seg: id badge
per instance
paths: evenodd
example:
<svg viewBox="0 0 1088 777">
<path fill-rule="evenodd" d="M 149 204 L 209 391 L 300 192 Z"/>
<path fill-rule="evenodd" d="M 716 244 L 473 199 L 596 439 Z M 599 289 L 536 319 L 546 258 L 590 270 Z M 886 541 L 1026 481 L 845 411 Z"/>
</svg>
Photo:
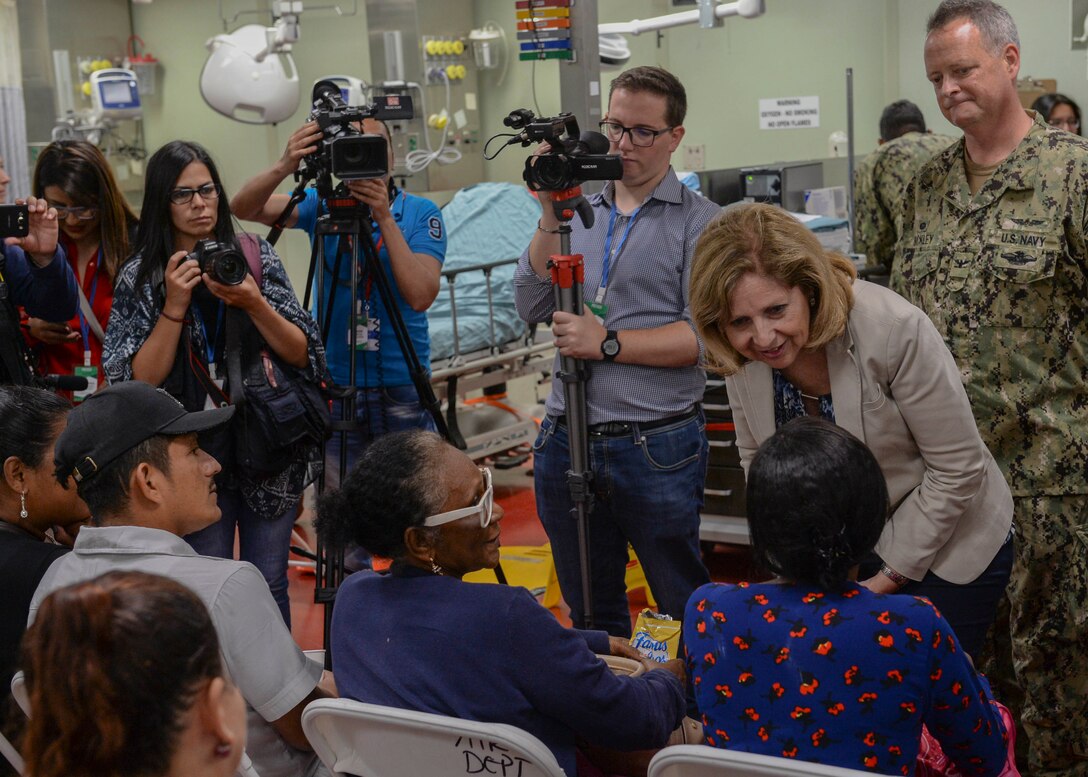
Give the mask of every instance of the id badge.
<svg viewBox="0 0 1088 777">
<path fill-rule="evenodd" d="M 369 306 L 363 308 L 360 304 L 357 308 L 357 314 L 354 321 L 356 350 L 376 352 L 380 350 L 380 321 L 370 315 Z"/>
<path fill-rule="evenodd" d="M 603 325 L 608 311 L 608 306 L 602 302 L 588 301 L 584 303 L 594 315 L 599 323 Z"/>
<path fill-rule="evenodd" d="M 74 368 L 74 376 L 86 378 L 87 382 L 87 388 L 83 390 L 79 390 L 73 391 L 72 399 L 74 403 L 79 403 L 86 399 L 97 391 L 99 378 L 99 368 L 96 366 L 79 365 Z"/>
<path fill-rule="evenodd" d="M 224 378 L 218 377 L 216 364 L 213 362 L 208 365 L 209 376 L 213 384 L 222 392 L 225 384 Z M 210 394 L 208 393 L 203 410 L 209 410 L 216 409 L 220 407 L 225 407 L 228 403 L 218 404 L 215 402 Z"/>
</svg>

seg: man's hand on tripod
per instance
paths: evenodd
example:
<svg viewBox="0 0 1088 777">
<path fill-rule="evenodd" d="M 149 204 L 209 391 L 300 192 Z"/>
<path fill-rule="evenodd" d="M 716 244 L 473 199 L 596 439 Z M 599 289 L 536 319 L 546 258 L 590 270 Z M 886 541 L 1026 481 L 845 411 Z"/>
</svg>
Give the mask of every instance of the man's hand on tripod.
<svg viewBox="0 0 1088 777">
<path fill-rule="evenodd" d="M 581 316 L 566 312 L 557 311 L 552 314 L 552 329 L 555 343 L 562 356 L 588 360 L 602 360 L 601 345 L 607 335 L 607 330 L 587 307 Z"/>
<path fill-rule="evenodd" d="M 386 226 L 394 221 L 391 213 L 388 186 L 386 178 L 347 180 L 347 188 L 356 199 L 370 207 L 373 219 L 385 231 Z"/>
</svg>

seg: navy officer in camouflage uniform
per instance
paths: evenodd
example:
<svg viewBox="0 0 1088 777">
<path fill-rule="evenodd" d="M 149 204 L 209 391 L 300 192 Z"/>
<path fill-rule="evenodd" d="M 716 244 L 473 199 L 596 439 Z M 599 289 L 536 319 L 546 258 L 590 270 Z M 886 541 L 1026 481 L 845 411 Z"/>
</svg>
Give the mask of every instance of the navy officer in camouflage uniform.
<svg viewBox="0 0 1088 777">
<path fill-rule="evenodd" d="M 1007 592 L 1005 628 L 1000 618 L 993 632 L 995 692 L 1020 716 L 1019 759 L 1026 775 L 1088 775 L 1088 240 L 1088 140 L 1048 126 L 1041 117 L 1020 107 L 1015 84 L 1020 62 L 1017 30 L 1007 11 L 989 0 L 945 0 L 929 20 L 924 62 L 943 114 L 964 132 L 964 139 L 930 161 L 915 179 L 893 270 L 892 287 L 929 313 L 957 361 L 982 437 L 1001 467 L 1014 495 L 1018 553 Z"/>
<path fill-rule="evenodd" d="M 908 100 L 898 100 L 885 107 L 879 122 L 880 138 L 878 148 L 862 160 L 854 170 L 854 203 L 855 221 L 854 250 L 866 255 L 868 267 L 891 267 L 896 243 L 902 231 L 901 216 L 910 185 L 915 175 L 928 160 L 954 142 L 953 138 L 928 132 L 923 114 L 916 104 Z"/>
</svg>

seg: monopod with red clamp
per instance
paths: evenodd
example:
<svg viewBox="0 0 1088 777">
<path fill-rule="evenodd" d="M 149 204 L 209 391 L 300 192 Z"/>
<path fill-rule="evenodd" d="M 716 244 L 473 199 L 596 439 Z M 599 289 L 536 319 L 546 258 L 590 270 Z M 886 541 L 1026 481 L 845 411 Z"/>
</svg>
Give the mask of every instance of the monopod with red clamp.
<svg viewBox="0 0 1088 777">
<path fill-rule="evenodd" d="M 588 531 L 588 518 L 593 509 L 592 472 L 589 468 L 589 455 L 586 392 L 586 384 L 589 374 L 584 360 L 561 355 L 560 370 L 556 376 L 563 384 L 570 462 L 570 468 L 566 474 L 572 504 L 571 513 L 577 525 L 584 622 L 574 626 L 589 629 L 594 628 L 594 617 Z M 577 212 L 587 229 L 593 225 L 593 212 L 578 186 L 566 190 L 550 193 L 551 203 L 559 224 L 561 253 L 550 257 L 548 265 L 551 275 L 556 310 L 582 316 L 584 307 L 583 290 L 584 275 L 583 255 L 571 253 L 571 221 Z"/>
</svg>

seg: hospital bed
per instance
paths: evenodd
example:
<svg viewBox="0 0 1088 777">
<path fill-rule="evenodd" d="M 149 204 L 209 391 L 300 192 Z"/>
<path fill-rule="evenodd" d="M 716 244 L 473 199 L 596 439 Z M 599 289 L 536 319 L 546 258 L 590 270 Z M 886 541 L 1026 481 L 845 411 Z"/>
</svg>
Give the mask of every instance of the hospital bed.
<svg viewBox="0 0 1088 777">
<path fill-rule="evenodd" d="M 449 240 L 439 294 L 428 312 L 431 352 L 432 388 L 443 403 L 452 438 L 474 459 L 496 456 L 533 442 L 538 426 L 530 412 L 505 402 L 504 384 L 518 377 L 550 373 L 555 350 L 547 327 L 528 327 L 517 314 L 514 303 L 513 276 L 518 258 L 531 239 L 541 213 L 538 202 L 523 186 L 504 183 L 484 183 L 459 191 L 442 210 Z M 483 389 L 484 396 L 467 396 Z"/>
</svg>

